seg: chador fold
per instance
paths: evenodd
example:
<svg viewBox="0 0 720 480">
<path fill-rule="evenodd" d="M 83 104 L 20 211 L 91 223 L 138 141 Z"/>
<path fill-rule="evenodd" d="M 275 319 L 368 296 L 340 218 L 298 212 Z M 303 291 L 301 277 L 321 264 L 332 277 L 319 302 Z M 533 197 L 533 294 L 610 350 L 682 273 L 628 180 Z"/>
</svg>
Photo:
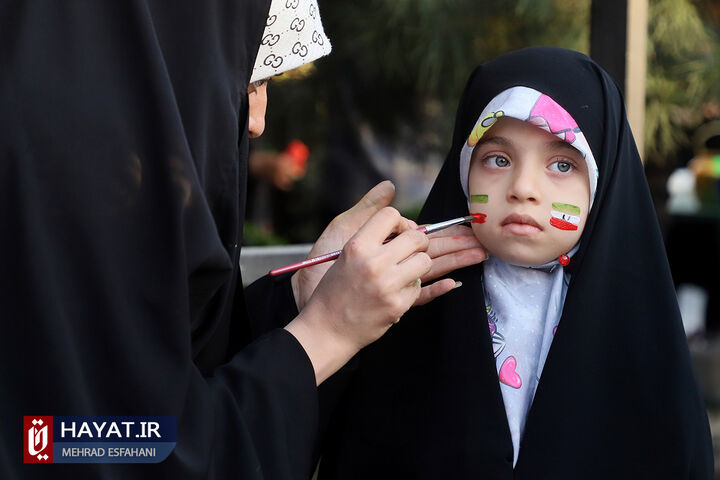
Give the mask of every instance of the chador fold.
<svg viewBox="0 0 720 480">
<path fill-rule="evenodd" d="M 658 224 L 640 160 L 627 120 L 621 93 L 607 74 L 585 55 L 563 49 L 536 47 L 509 53 L 474 69 L 458 107 L 452 146 L 417 222 L 430 223 L 472 212 L 487 204 L 488 222 L 473 228 L 482 230 L 492 224 L 492 195 L 467 189 L 471 151 L 497 119 L 506 115 L 560 137 L 584 160 L 589 210 L 555 200 L 547 214 L 547 231 L 582 231 L 563 255 L 538 262 L 494 258 L 492 245 L 487 245 L 491 259 L 452 274 L 463 286 L 427 305 L 410 311 L 387 335 L 360 353 L 354 362 L 322 388 L 329 421 L 320 469 L 320 480 L 357 478 L 548 479 L 711 479 L 713 474 L 712 450 L 706 412 L 696 384 Z M 530 306 L 522 321 L 538 321 L 538 348 L 531 352 L 518 340 L 518 328 L 501 327 L 496 318 L 514 314 L 521 306 Z M 504 280 L 531 276 L 522 272 L 532 272 L 534 289 L 503 288 Z M 533 358 L 531 373 L 521 369 L 522 353 Z M 512 161 L 494 156 L 499 168 Z M 533 307 L 535 294 L 546 300 Z M 527 394 L 518 401 L 517 393 L 528 387 Z"/>
<path fill-rule="evenodd" d="M 61 478 L 282 479 L 309 475 L 317 417 L 315 373 L 303 348 L 286 330 L 276 330 L 249 345 L 249 324 L 238 266 L 244 211 L 248 148 L 248 85 L 270 6 L 270 0 L 2 2 L 0 9 L 0 226 L 0 316 L 4 328 L 0 338 L 0 477 L 4 479 Z M 26 415 L 108 416 L 151 415 L 170 417 L 177 428 L 177 443 L 168 458 L 157 464 L 24 465 L 21 454 L 28 441 L 21 427 Z M 292 18 L 308 15 L 307 7 Z"/>
</svg>

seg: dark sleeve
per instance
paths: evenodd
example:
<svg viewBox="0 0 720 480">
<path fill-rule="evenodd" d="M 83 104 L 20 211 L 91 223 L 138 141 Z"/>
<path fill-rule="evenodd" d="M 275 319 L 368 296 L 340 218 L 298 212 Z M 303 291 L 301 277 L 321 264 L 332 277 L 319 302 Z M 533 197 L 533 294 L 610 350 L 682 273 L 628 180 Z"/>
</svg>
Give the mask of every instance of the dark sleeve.
<svg viewBox="0 0 720 480">
<path fill-rule="evenodd" d="M 20 381 L 2 373 L 2 384 L 13 388 L 14 394 L 4 397 L 0 441 L 0 458 L 4 458 L 0 472 L 5 479 L 92 478 L 265 479 L 291 479 L 310 478 L 317 427 L 317 396 L 313 368 L 305 352 L 292 335 L 283 330 L 275 330 L 255 341 L 209 378 L 203 378 L 190 361 L 174 366 L 166 375 L 170 377 L 185 370 L 183 390 L 161 381 L 153 388 L 136 388 L 127 380 L 134 363 L 129 360 L 119 378 L 110 378 L 102 385 L 84 386 L 82 379 L 66 380 L 63 391 L 53 392 L 48 389 L 46 398 L 33 398 L 44 389 L 30 379 Z M 172 414 L 178 419 L 178 442 L 169 457 L 159 464 L 51 465 L 24 465 L 20 455 L 22 414 Z M 123 406 L 110 401 L 87 403 L 92 397 L 101 398 L 108 393 L 124 399 Z M 143 385 L 143 363 L 139 363 L 132 373 L 138 380 L 135 385 Z M 159 350 L 151 359 L 158 362 L 165 362 Z M 50 362 L 53 356 L 46 354 L 41 357 Z"/>
<path fill-rule="evenodd" d="M 285 274 L 277 277 L 266 275 L 258 279 L 245 289 L 245 298 L 249 318 L 251 338 L 256 338 L 275 328 L 282 328 L 298 315 L 297 307 L 292 289 L 291 280 L 292 274 Z"/>
<path fill-rule="evenodd" d="M 315 446 L 318 412 L 314 370 L 308 357 L 299 342 L 287 331 L 278 329 L 265 335 L 253 343 L 227 365 L 220 368 L 208 382 L 209 387 L 214 390 L 218 407 L 217 412 L 225 412 L 216 419 L 216 425 L 229 424 L 230 430 L 226 438 L 237 437 L 237 441 L 228 445 L 218 444 L 213 451 L 219 458 L 228 463 L 228 468 L 220 470 L 230 473 L 251 472 L 262 472 L 257 478 L 272 479 L 308 478 L 311 473 L 312 465 L 312 453 Z"/>
<path fill-rule="evenodd" d="M 286 274 L 276 277 L 264 276 L 252 283 L 246 290 L 246 300 L 248 308 L 253 339 L 274 328 L 282 328 L 294 318 L 298 313 L 292 289 L 290 278 L 292 274 Z M 318 447 L 315 452 L 313 460 L 317 461 L 321 457 L 331 424 L 334 413 L 341 403 L 343 398 L 351 384 L 353 376 L 359 367 L 360 355 L 356 355 L 347 364 L 318 387 Z"/>
<path fill-rule="evenodd" d="M 200 372 L 196 354 L 216 347 L 222 354 L 229 321 L 247 322 L 247 316 L 231 301 L 241 235 L 246 155 L 247 81 L 267 13 L 268 1 L 149 2 L 134 0 L 123 2 L 3 2 L 0 12 L 0 249 L 3 259 L 0 270 L 0 473 L 1 479 L 308 479 L 317 429 L 317 391 L 312 364 L 297 340 L 285 330 L 274 330 Z M 177 442 L 168 459 L 156 464 L 22 464 L 23 419 L 27 415 L 79 416 L 160 415 L 177 418 Z M 247 39 L 234 38 L 254 29 Z"/>
<path fill-rule="evenodd" d="M 267 275 L 258 279 L 245 289 L 246 299 L 252 333 L 252 337 L 256 338 L 275 328 L 281 328 L 288 324 L 298 313 L 290 279 L 292 274 L 286 274 L 276 277 L 271 277 Z M 327 431 L 330 427 L 332 417 L 351 383 L 353 375 L 359 366 L 359 355 L 351 359 L 347 364 L 318 387 L 318 403 L 319 407 L 318 426 L 319 434 L 318 449 L 315 455 L 316 460 L 321 455 Z"/>
</svg>

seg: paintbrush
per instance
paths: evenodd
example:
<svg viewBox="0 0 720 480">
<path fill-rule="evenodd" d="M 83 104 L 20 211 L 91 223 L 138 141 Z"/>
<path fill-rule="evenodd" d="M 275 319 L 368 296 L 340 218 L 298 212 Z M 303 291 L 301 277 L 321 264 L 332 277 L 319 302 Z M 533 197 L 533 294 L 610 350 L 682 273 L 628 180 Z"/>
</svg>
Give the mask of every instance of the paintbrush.
<svg viewBox="0 0 720 480">
<path fill-rule="evenodd" d="M 274 276 L 312 266 L 336 259 L 342 252 L 342 250 L 332 252 L 282 267 L 274 269 L 269 272 L 270 276 Z M 420 227 L 417 230 L 427 234 L 442 230 L 453 226 L 465 223 L 484 223 L 486 215 L 481 213 L 474 213 L 474 214 Z M 387 243 L 397 236 L 397 234 L 392 234 L 382 243 Z"/>
</svg>

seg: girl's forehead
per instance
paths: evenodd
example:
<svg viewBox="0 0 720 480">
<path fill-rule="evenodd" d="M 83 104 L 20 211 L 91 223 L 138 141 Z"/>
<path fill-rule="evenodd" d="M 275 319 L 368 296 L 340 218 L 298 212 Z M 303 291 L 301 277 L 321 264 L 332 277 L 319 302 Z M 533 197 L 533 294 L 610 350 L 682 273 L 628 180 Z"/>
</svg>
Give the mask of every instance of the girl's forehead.
<svg viewBox="0 0 720 480">
<path fill-rule="evenodd" d="M 526 122 L 510 117 L 504 117 L 495 122 L 473 148 L 472 158 L 475 163 L 486 156 L 503 155 L 509 155 L 513 162 L 531 162 L 546 167 L 548 162 L 563 161 L 571 162 L 574 168 L 585 177 L 585 184 L 589 195 L 589 178 L 587 174 L 587 166 L 583 154 L 572 145 L 545 130 Z M 476 164 L 471 162 L 471 168 Z"/>
<path fill-rule="evenodd" d="M 546 130 L 528 122 L 506 116 L 500 118 L 486 131 L 473 148 L 473 153 L 484 145 L 491 145 L 505 147 L 513 149 L 539 149 L 546 153 L 559 153 L 579 159 L 584 159 L 584 154 L 578 148 Z"/>
</svg>

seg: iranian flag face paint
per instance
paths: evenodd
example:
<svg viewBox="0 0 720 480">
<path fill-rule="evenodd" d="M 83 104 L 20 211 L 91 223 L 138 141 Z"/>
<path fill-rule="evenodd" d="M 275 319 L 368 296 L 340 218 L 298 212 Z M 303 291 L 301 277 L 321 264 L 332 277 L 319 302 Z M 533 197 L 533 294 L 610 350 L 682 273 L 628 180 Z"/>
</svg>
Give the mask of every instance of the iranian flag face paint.
<svg viewBox="0 0 720 480">
<path fill-rule="evenodd" d="M 470 194 L 470 200 L 471 204 L 473 203 L 488 204 L 488 194 Z M 475 213 L 471 212 L 471 215 L 476 215 L 476 220 L 471 223 L 485 223 L 486 215 L 482 213 Z"/>
<path fill-rule="evenodd" d="M 579 216 L 581 212 L 580 208 L 574 205 L 563 203 L 552 203 L 550 223 L 553 226 L 561 230 L 577 231 L 580 220 Z"/>
<path fill-rule="evenodd" d="M 560 132 L 558 123 L 542 114 L 552 132 L 538 126 L 535 114 L 543 113 L 535 108 L 532 119 L 523 113 L 523 108 L 518 107 L 513 115 L 504 114 L 472 148 L 466 145 L 461 152 L 461 169 L 467 168 L 467 179 L 461 174 L 461 180 L 469 202 L 469 212 L 487 214 L 484 225 L 471 225 L 473 233 L 489 254 L 513 265 L 528 267 L 548 264 L 571 252 L 580 239 L 590 206 L 592 197 L 589 167 L 585 154 L 589 150 L 576 148 L 580 133 L 573 128 Z M 562 169 L 564 162 L 572 164 L 572 168 Z M 571 133 L 576 136 L 575 142 L 569 144 Z M 526 99 L 518 97 L 518 102 L 523 103 Z M 592 174 L 597 171 L 593 163 Z M 554 133 L 563 134 L 560 138 Z"/>
</svg>

